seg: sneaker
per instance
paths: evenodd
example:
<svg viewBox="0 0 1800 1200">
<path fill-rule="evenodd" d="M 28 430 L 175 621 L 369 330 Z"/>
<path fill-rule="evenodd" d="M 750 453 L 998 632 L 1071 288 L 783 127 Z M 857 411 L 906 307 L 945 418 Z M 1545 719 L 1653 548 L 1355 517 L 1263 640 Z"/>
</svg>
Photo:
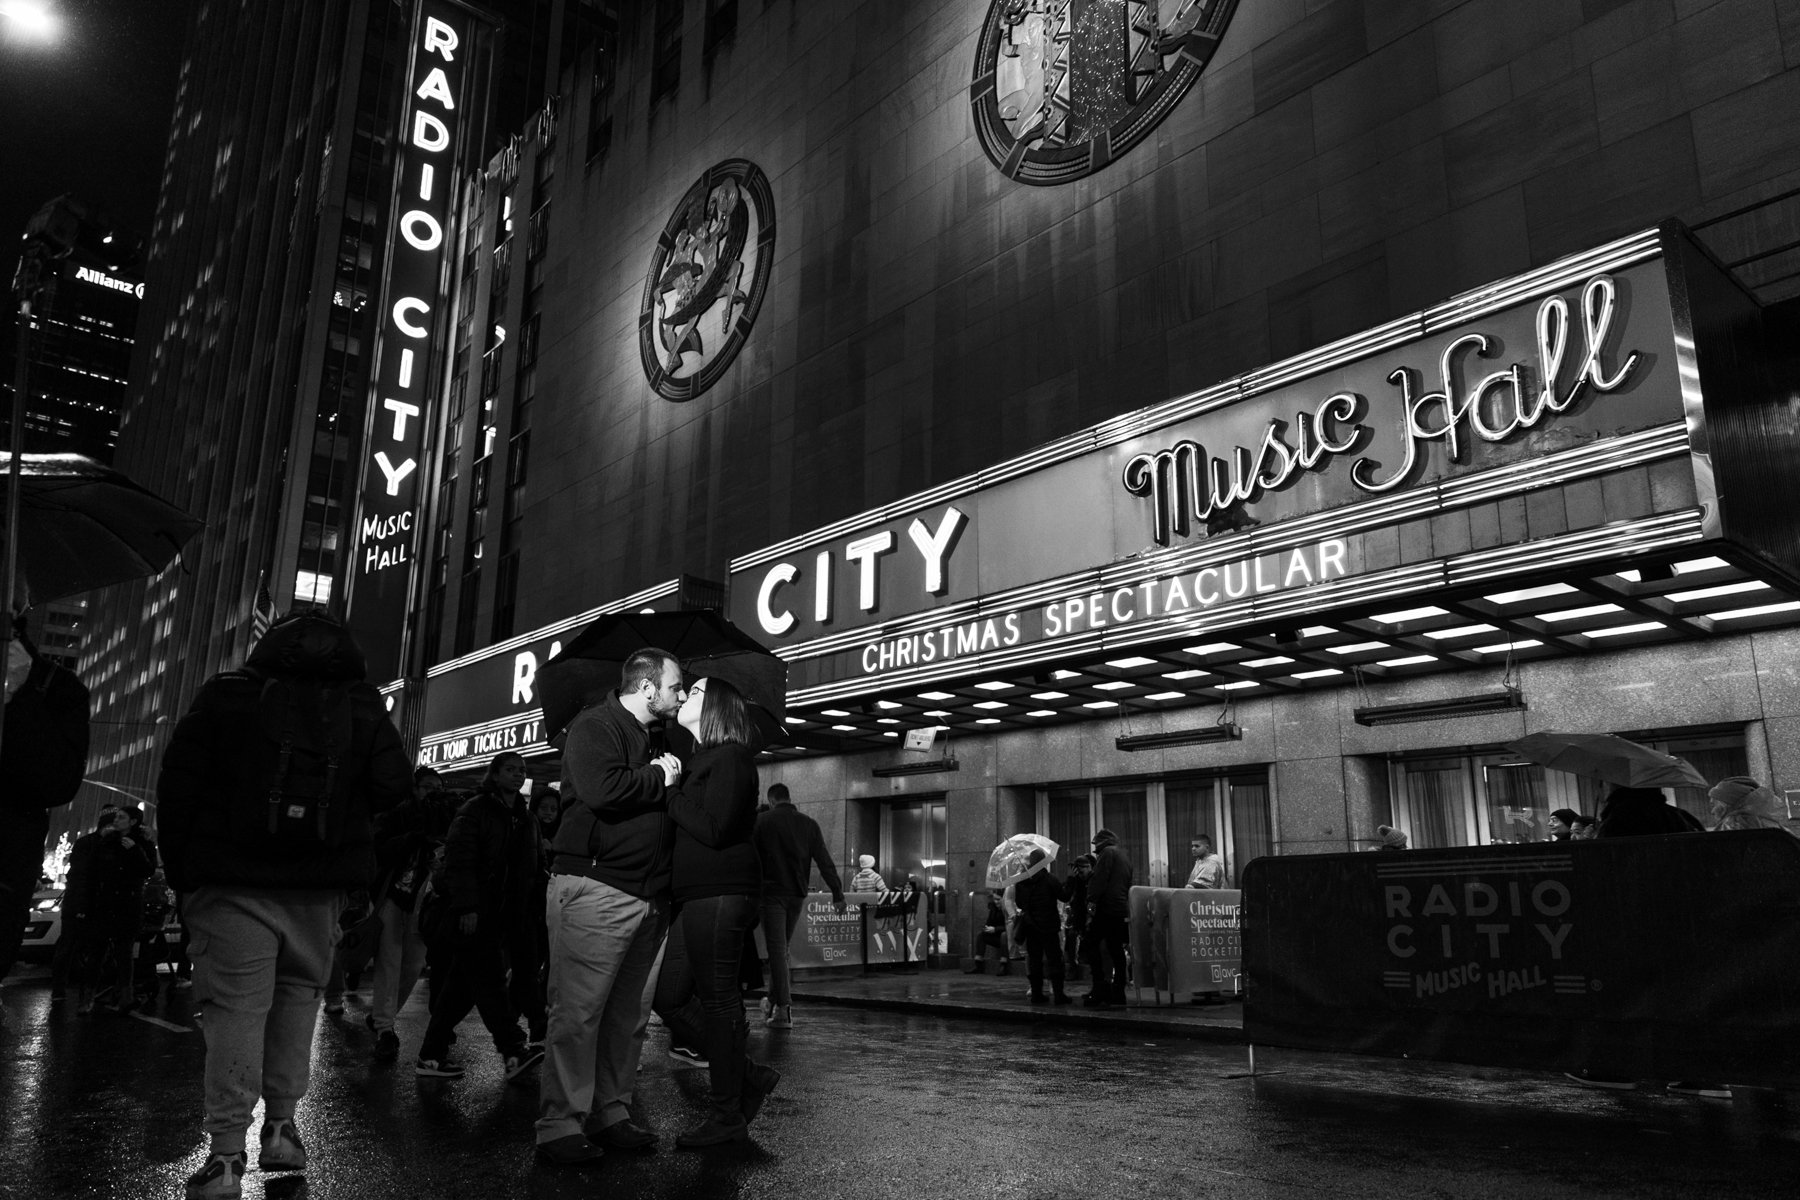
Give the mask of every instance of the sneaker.
<svg viewBox="0 0 1800 1200">
<path fill-rule="evenodd" d="M 181 976 L 177 975 L 172 985 L 175 989 L 187 989 L 193 986 L 191 976 Z"/>
<path fill-rule="evenodd" d="M 335 1016 L 343 1014 L 345 1010 L 345 1003 L 341 1000 L 326 1000 L 323 1011 L 328 1015 Z"/>
<path fill-rule="evenodd" d="M 761 1014 L 765 1021 L 767 1020 L 772 1013 L 774 1006 L 772 999 L 765 995 L 760 1001 Z"/>
<path fill-rule="evenodd" d="M 603 1150 L 583 1134 L 577 1133 L 537 1144 L 536 1151 L 539 1159 L 552 1166 L 577 1166 L 599 1161 L 603 1156 Z"/>
<path fill-rule="evenodd" d="M 510 1083 L 515 1081 L 527 1070 L 541 1061 L 545 1055 L 541 1047 L 534 1050 L 528 1046 L 521 1048 L 520 1052 L 505 1056 L 505 1080 Z"/>
<path fill-rule="evenodd" d="M 201 1169 L 186 1181 L 186 1200 L 237 1200 L 242 1194 L 241 1180 L 246 1170 L 246 1154 L 240 1151 L 234 1154 L 211 1154 Z"/>
<path fill-rule="evenodd" d="M 668 1055 L 671 1060 L 679 1064 L 700 1069 L 707 1069 L 709 1065 L 708 1060 L 699 1051 L 683 1046 L 671 1044 Z"/>
<path fill-rule="evenodd" d="M 1565 1078 L 1580 1086 L 1595 1089 L 1618 1090 L 1634 1090 L 1637 1086 L 1636 1081 L 1630 1080 L 1605 1078 L 1591 1075 L 1585 1070 L 1578 1073 L 1565 1073 Z"/>
<path fill-rule="evenodd" d="M 765 1022 L 768 1027 L 774 1029 L 791 1029 L 793 1025 L 791 1013 L 791 1005 L 784 1006 L 773 1006 Z"/>
<path fill-rule="evenodd" d="M 259 1171 L 279 1171 L 304 1170 L 307 1159 L 305 1149 L 293 1127 L 291 1119 L 265 1120 L 261 1135 L 261 1147 L 259 1157 Z"/>
<path fill-rule="evenodd" d="M 1675 1081 L 1667 1084 L 1666 1091 L 1672 1094 L 1688 1095 L 1706 1098 L 1728 1100 L 1733 1098 L 1730 1088 L 1723 1084 L 1687 1081 Z"/>
<path fill-rule="evenodd" d="M 431 1059 L 420 1056 L 415 1063 L 415 1075 L 424 1077 L 445 1078 L 461 1078 L 465 1071 L 464 1065 L 447 1057 Z"/>
<path fill-rule="evenodd" d="M 393 1030 L 377 1032 L 375 1045 L 373 1051 L 373 1058 L 379 1062 L 388 1063 L 396 1061 L 399 1055 L 400 1045 L 397 1035 Z"/>
</svg>

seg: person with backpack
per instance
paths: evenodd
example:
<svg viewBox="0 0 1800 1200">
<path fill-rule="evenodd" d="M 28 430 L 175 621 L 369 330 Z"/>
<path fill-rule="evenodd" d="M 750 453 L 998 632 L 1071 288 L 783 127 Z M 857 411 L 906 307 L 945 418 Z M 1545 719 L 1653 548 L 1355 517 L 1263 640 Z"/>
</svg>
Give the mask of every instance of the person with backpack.
<svg viewBox="0 0 1800 1200">
<path fill-rule="evenodd" d="M 188 1200 L 239 1197 L 247 1164 L 244 1140 L 259 1098 L 265 1107 L 258 1167 L 264 1171 L 304 1169 L 308 1155 L 295 1129 L 295 1108 L 307 1092 L 313 1033 L 347 891 L 369 888 L 375 869 L 373 818 L 408 795 L 411 766 L 380 695 L 365 679 L 365 658 L 346 627 L 321 613 L 302 613 L 276 621 L 254 647 L 242 669 L 217 674 L 203 684 L 168 742 L 158 783 L 158 810 L 166 873 L 189 926 L 195 990 L 206 1042 L 204 1106 L 211 1153 L 187 1183 Z"/>
<path fill-rule="evenodd" d="M 508 968 L 536 973 L 535 955 L 527 948 L 541 854 L 536 822 L 519 791 L 527 773 L 522 755 L 504 751 L 491 761 L 477 793 L 458 812 L 445 839 L 442 865 L 431 879 L 432 888 L 446 898 L 443 937 L 446 944 L 443 977 L 432 976 L 431 1018 L 414 1069 L 419 1077 L 457 1078 L 466 1070 L 447 1053 L 456 1027 L 471 1010 L 477 1008 L 505 1063 L 505 1078 L 512 1083 L 544 1056 L 542 1047 L 529 1047 L 507 989 Z"/>
<path fill-rule="evenodd" d="M 431 873 L 459 804 L 455 796 L 446 791 L 441 775 L 430 767 L 415 770 L 412 798 L 376 818 L 378 860 L 387 883 L 381 908 L 381 932 L 375 956 L 368 1024 L 376 1039 L 372 1057 L 379 1062 L 396 1062 L 400 1048 L 394 1020 L 415 987 L 427 957 L 427 944 L 418 924 L 418 900 Z"/>
<path fill-rule="evenodd" d="M 37 652 L 23 634 L 23 616 L 9 623 L 0 722 L 0 978 L 10 971 L 16 961 L 42 870 L 51 809 L 71 802 L 85 774 L 89 735 L 89 692 L 72 673 Z"/>
</svg>

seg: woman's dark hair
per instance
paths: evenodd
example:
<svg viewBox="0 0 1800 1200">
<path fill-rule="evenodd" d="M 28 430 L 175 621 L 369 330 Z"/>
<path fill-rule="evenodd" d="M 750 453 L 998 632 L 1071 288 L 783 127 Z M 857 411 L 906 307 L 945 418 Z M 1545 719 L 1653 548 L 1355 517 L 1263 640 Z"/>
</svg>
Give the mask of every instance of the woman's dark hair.
<svg viewBox="0 0 1800 1200">
<path fill-rule="evenodd" d="M 498 787 L 498 771 L 502 766 L 511 761 L 525 762 L 522 754 L 512 751 L 506 751 L 498 754 L 490 761 L 481 783 L 482 788 Z"/>
<path fill-rule="evenodd" d="M 744 699 L 734 685 L 719 677 L 706 677 L 697 741 L 701 749 L 732 742 L 748 747 L 752 743 L 754 732 Z"/>
</svg>

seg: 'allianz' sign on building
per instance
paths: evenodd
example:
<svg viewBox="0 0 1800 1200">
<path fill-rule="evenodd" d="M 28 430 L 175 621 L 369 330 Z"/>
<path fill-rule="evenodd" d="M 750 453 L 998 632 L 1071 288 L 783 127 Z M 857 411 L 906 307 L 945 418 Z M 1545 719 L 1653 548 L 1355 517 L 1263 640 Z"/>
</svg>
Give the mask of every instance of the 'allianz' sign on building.
<svg viewBox="0 0 1800 1200">
<path fill-rule="evenodd" d="M 1400 561 L 1380 550 L 1398 527 L 1691 453 L 1687 413 L 1698 406 L 1699 374 L 1676 292 L 1683 286 L 1670 231 L 1650 230 L 1164 404 L 1119 417 L 962 479 L 732 561 L 729 615 L 790 662 L 790 702 L 822 701 L 1183 637 L 1484 578 L 1717 536 L 1716 512 L 1691 488 L 1661 511 L 1539 544 L 1533 564 L 1464 544 Z"/>
</svg>

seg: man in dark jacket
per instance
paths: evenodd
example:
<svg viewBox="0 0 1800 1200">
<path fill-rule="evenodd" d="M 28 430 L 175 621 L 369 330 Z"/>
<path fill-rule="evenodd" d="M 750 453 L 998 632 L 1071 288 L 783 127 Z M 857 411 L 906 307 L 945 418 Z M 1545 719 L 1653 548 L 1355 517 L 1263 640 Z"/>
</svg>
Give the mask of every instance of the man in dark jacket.
<svg viewBox="0 0 1800 1200">
<path fill-rule="evenodd" d="M 1118 848 L 1116 834 L 1104 828 L 1096 832 L 1092 840 L 1095 862 L 1088 888 L 1089 917 L 1086 934 L 1090 968 L 1093 978 L 1089 993 L 1082 1001 L 1087 1008 L 1124 1004 L 1128 969 L 1126 949 L 1129 913 L 1129 894 L 1133 873 L 1131 863 Z"/>
<path fill-rule="evenodd" d="M 1034 1004 L 1068 1004 L 1072 999 L 1064 992 L 1064 961 L 1061 942 L 1061 924 L 1058 904 L 1066 895 L 1064 884 L 1050 872 L 1047 863 L 1043 869 L 1017 882 L 1013 888 L 1014 899 L 1021 916 L 1020 926 L 1026 948 L 1030 1002 Z M 1044 861 L 1046 855 L 1042 849 L 1033 849 L 1028 860 L 1034 865 Z M 1043 989 L 1047 973 L 1052 987 L 1052 996 L 1047 996 Z"/>
<path fill-rule="evenodd" d="M 844 913 L 846 905 L 842 884 L 833 860 L 825 846 L 818 822 L 795 808 L 787 785 L 778 782 L 768 788 L 769 809 L 757 816 L 753 838 L 762 866 L 762 890 L 758 909 L 771 969 L 765 1023 L 772 1028 L 791 1028 L 791 974 L 788 946 L 802 912 L 814 865 L 831 893 L 837 913 Z"/>
<path fill-rule="evenodd" d="M 10 971 L 17 957 L 42 870 L 50 810 L 72 801 L 85 773 L 88 744 L 88 691 L 73 674 L 38 654 L 16 626 L 9 626 L 4 683 L 4 704 L 0 724 L 0 978 Z"/>
<path fill-rule="evenodd" d="M 664 651 L 648 649 L 632 654 L 622 666 L 620 688 L 586 707 L 571 723 L 566 734 L 562 773 L 563 819 L 554 839 L 549 894 L 549 1012 L 536 1139 L 539 1156 L 556 1165 L 578 1165 L 599 1159 L 603 1145 L 625 1150 L 648 1149 L 657 1137 L 630 1118 L 637 1066 L 650 1012 L 650 988 L 669 921 L 673 829 L 663 793 L 679 779 L 680 761 L 652 745 L 651 725 L 676 716 L 686 695 L 679 663 Z M 586 1135 L 591 1122 L 598 1145 Z"/>
<path fill-rule="evenodd" d="M 527 774 L 522 755 L 506 750 L 493 759 L 478 791 L 458 810 L 445 839 L 442 865 L 432 878 L 432 885 L 445 898 L 446 948 L 441 975 L 434 969 L 430 1022 L 418 1054 L 417 1075 L 459 1078 L 465 1068 L 447 1056 L 457 1025 L 476 1007 L 505 1063 L 506 1079 L 511 1083 L 542 1056 L 542 1050 L 529 1050 L 507 987 L 508 965 L 518 974 L 536 976 L 535 936 L 529 926 L 531 903 L 536 900 L 540 852 L 536 823 L 518 791 Z"/>
<path fill-rule="evenodd" d="M 414 796 L 377 817 L 376 826 L 378 868 L 389 881 L 381 904 L 381 933 L 374 960 L 369 1027 L 376 1035 L 373 1057 L 379 1062 L 395 1062 L 400 1049 L 394 1018 L 411 994 L 427 958 L 427 948 L 417 924 L 417 900 L 459 806 L 457 798 L 446 792 L 440 774 L 425 766 L 414 771 Z"/>
<path fill-rule="evenodd" d="M 244 669 L 217 674 L 203 685 L 169 741 L 158 786 L 159 822 L 168 880 L 182 898 L 206 1043 L 205 1108 L 212 1153 L 187 1186 L 189 1199 L 238 1196 L 245 1167 L 245 1135 L 259 1096 L 266 1102 L 259 1165 L 262 1170 L 303 1169 L 307 1155 L 294 1130 L 294 1109 L 307 1090 L 312 1038 L 347 890 L 369 888 L 375 868 L 373 817 L 407 797 L 411 766 L 376 688 L 364 682 L 364 657 L 344 625 L 318 614 L 300 614 L 276 622 L 253 649 Z"/>
</svg>

